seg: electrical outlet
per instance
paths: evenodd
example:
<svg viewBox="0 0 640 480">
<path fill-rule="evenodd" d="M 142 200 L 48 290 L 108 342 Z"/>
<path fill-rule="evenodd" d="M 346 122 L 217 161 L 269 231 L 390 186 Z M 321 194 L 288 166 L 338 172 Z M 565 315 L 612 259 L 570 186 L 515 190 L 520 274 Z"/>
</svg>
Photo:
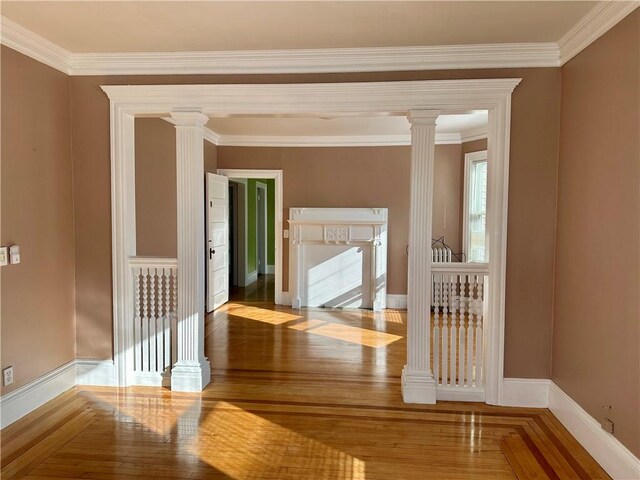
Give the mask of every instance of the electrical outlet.
<svg viewBox="0 0 640 480">
<path fill-rule="evenodd" d="M 11 385 L 14 381 L 14 373 L 13 368 L 14 367 L 10 366 L 3 370 L 3 385 L 6 386 Z"/>
</svg>

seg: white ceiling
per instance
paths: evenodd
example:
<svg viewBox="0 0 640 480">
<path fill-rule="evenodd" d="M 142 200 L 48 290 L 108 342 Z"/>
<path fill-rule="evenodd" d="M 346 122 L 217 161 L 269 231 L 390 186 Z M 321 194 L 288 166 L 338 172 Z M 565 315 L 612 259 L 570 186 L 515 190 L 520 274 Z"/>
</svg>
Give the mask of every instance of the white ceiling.
<svg viewBox="0 0 640 480">
<path fill-rule="evenodd" d="M 106 2 L 88 1 L 66 2 L 51 1 L 41 2 L 2 0 L 2 15 L 16 22 L 73 53 L 92 52 L 148 52 L 262 50 L 282 49 L 413 46 L 539 42 L 556 42 L 592 8 L 596 2 L 574 1 L 478 1 L 388 2 L 367 1 L 345 2 L 323 1 L 275 2 L 212 2 L 172 1 Z"/>
<path fill-rule="evenodd" d="M 211 118 L 206 126 L 216 135 L 215 143 L 221 145 L 274 146 L 402 145 L 410 144 L 410 124 L 405 116 L 338 117 L 333 118 L 255 116 L 234 116 L 236 117 Z M 437 119 L 436 134 L 436 143 L 460 143 L 466 139 L 485 138 L 487 129 L 488 115 L 487 111 L 479 111 L 474 113 L 454 115 L 442 115 Z"/>
<path fill-rule="evenodd" d="M 410 124 L 405 116 L 382 116 L 322 118 L 278 117 L 262 116 L 258 117 L 244 116 L 235 117 L 211 118 L 207 124 L 208 128 L 220 135 L 227 136 L 283 136 L 287 137 L 300 136 L 373 136 L 410 134 Z M 440 134 L 450 134 L 457 133 L 463 136 L 467 132 L 486 127 L 488 118 L 487 111 L 477 113 L 458 115 L 441 115 L 437 120 L 436 132 Z"/>
</svg>

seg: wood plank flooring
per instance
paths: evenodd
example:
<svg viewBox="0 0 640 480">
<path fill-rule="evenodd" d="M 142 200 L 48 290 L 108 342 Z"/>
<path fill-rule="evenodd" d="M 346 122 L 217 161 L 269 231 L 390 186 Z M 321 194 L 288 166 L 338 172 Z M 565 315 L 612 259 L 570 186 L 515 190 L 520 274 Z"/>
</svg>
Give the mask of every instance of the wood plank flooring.
<svg viewBox="0 0 640 480">
<path fill-rule="evenodd" d="M 136 388 L 76 387 L 1 432 L 2 478 L 55 479 L 63 478 L 262 479 L 603 479 L 609 477 L 546 409 L 507 408 L 468 403 L 440 402 L 434 406 L 405 405 L 400 396 L 400 373 L 404 363 L 406 320 L 404 312 L 313 310 L 296 311 L 246 300 L 229 304 L 207 318 L 207 352 L 213 368 L 212 382 L 202 394 L 179 393 L 159 388 Z M 258 301 L 266 294 L 253 292 Z"/>
</svg>

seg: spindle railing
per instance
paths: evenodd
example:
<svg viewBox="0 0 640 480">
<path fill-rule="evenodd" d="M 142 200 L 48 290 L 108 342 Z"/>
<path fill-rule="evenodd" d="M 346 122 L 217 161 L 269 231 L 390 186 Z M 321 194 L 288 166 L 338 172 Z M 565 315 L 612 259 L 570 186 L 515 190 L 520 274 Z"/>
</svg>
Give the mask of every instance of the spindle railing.
<svg viewBox="0 0 640 480">
<path fill-rule="evenodd" d="M 134 356 L 133 369 L 134 385 L 166 385 L 169 381 L 169 375 L 175 353 L 174 339 L 177 299 L 177 259 L 167 258 L 134 257 L 129 260 L 132 274 L 134 294 L 133 329 Z"/>
<path fill-rule="evenodd" d="M 432 367 L 438 390 L 438 398 L 442 399 L 484 401 L 483 355 L 484 351 L 484 327 L 486 307 L 485 295 L 488 284 L 489 264 L 459 263 L 433 263 L 432 268 L 432 315 L 431 319 L 432 339 Z"/>
</svg>

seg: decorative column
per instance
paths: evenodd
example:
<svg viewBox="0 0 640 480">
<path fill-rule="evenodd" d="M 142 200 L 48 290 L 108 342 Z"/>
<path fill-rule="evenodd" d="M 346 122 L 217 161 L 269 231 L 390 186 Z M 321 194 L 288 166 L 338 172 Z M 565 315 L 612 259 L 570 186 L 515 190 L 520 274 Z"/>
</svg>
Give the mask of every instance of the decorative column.
<svg viewBox="0 0 640 480">
<path fill-rule="evenodd" d="M 431 288 L 431 249 L 433 180 L 435 149 L 435 122 L 440 112 L 435 110 L 411 110 L 408 116 L 411 127 L 411 167 L 409 253 L 408 273 L 407 320 L 407 361 L 402 374 L 402 384 L 403 398 L 406 403 L 420 403 L 431 404 L 436 403 L 436 384 L 430 366 L 430 320 Z"/>
<path fill-rule="evenodd" d="M 205 247 L 205 224 L 204 157 L 203 128 L 209 118 L 200 112 L 175 112 L 171 114 L 176 127 L 177 204 L 177 249 L 178 271 L 177 324 L 177 359 L 172 369 L 171 378 L 172 391 L 201 391 L 210 381 L 210 367 L 204 351 Z"/>
</svg>

